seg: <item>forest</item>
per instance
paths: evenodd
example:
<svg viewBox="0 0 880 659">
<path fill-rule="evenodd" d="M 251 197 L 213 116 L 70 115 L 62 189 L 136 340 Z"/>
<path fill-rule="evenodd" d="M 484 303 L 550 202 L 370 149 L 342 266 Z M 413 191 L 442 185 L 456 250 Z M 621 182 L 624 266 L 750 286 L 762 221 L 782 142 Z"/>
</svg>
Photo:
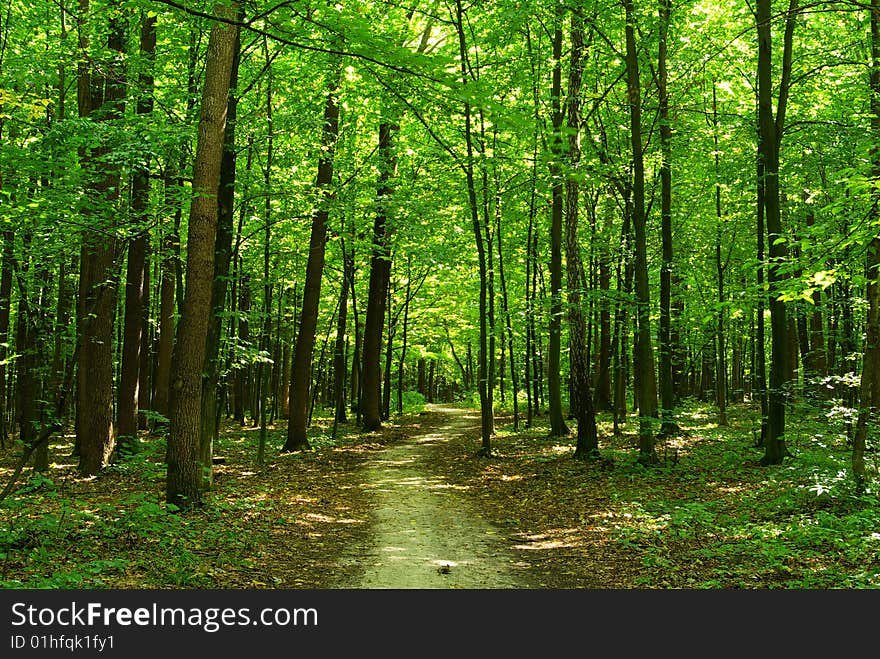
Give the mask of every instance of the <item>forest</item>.
<svg viewBox="0 0 880 659">
<path fill-rule="evenodd" d="M 497 0 L 347 0 L 6 0 L 0 17 L 0 588 L 872 588 L 880 585 L 877 417 L 880 407 L 880 0 Z"/>
</svg>

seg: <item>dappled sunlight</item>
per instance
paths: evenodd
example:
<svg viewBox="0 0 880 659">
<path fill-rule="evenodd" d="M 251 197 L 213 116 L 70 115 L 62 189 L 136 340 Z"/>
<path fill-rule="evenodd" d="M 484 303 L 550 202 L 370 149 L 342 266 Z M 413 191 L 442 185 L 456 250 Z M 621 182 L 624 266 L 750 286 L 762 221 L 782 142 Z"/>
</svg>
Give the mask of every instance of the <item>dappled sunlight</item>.
<svg viewBox="0 0 880 659">
<path fill-rule="evenodd" d="M 565 529 L 549 529 L 543 533 L 531 534 L 522 537 L 526 542 L 512 545 L 514 549 L 525 550 L 529 551 L 534 550 L 548 550 L 579 547 L 583 545 L 583 540 L 581 536 L 581 529 L 575 528 L 569 528 Z"/>
</svg>

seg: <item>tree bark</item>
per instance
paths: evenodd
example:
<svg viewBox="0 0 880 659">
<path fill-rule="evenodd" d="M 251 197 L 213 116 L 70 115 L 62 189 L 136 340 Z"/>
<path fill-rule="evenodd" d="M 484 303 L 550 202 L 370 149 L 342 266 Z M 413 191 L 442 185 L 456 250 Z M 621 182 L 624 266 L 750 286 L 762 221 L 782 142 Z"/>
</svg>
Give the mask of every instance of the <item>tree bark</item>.
<svg viewBox="0 0 880 659">
<path fill-rule="evenodd" d="M 625 0 L 626 28 L 626 53 L 628 100 L 630 111 L 630 119 L 633 167 L 633 224 L 635 240 L 635 289 L 637 305 L 637 351 L 639 366 L 639 461 L 645 464 L 657 463 L 652 422 L 657 413 L 657 393 L 650 325 L 650 294 L 647 263 L 644 162 L 641 129 L 641 101 L 638 56 L 635 39 L 634 9 L 632 0 Z"/>
<path fill-rule="evenodd" d="M 106 230 L 120 194 L 120 167 L 109 160 L 110 145 L 102 145 L 81 148 L 80 159 L 89 179 L 87 186 L 91 204 L 82 211 L 90 228 L 83 234 L 80 263 L 80 295 L 84 303 L 80 336 L 78 395 L 79 423 L 78 427 L 79 469 L 84 475 L 96 475 L 106 464 L 115 446 L 115 432 L 113 420 L 113 346 L 118 277 L 116 270 L 117 240 Z M 112 122 L 122 117 L 125 90 L 122 78 L 121 63 L 124 51 L 124 35 L 120 17 L 111 12 L 107 37 L 108 60 L 97 70 L 91 62 L 80 61 L 78 75 L 78 107 L 80 117 Z M 88 52 L 88 18 L 90 9 L 88 0 L 80 0 L 79 28 L 81 52 Z"/>
<path fill-rule="evenodd" d="M 783 70 L 775 120 L 773 115 L 772 76 L 771 0 L 757 0 L 756 15 L 758 42 L 758 107 L 759 141 L 764 170 L 764 204 L 769 247 L 768 282 L 770 297 L 771 331 L 771 361 L 768 404 L 768 431 L 764 443 L 765 453 L 761 461 L 762 465 L 779 464 L 788 452 L 785 445 L 785 389 L 788 352 L 786 308 L 781 296 L 781 284 L 784 278 L 780 268 L 787 256 L 780 211 L 779 152 L 791 67 L 791 45 L 798 0 L 790 0 L 783 49 Z"/>
<path fill-rule="evenodd" d="M 868 306 L 865 330 L 866 334 L 861 382 L 859 414 L 853 439 L 852 468 L 858 492 L 863 493 L 868 476 L 865 461 L 868 427 L 875 424 L 880 406 L 880 237 L 875 236 L 870 242 L 866 256 L 867 292 Z M 880 197 L 875 180 L 880 174 L 880 0 L 872 0 L 870 20 L 871 31 L 870 82 L 872 118 L 871 123 L 873 142 L 871 150 L 872 172 L 875 182 L 872 192 L 874 203 L 872 207 L 872 220 L 876 222 L 878 218 L 878 201 Z"/>
<path fill-rule="evenodd" d="M 586 326 L 581 305 L 580 281 L 581 261 L 579 238 L 579 183 L 575 177 L 580 164 L 581 153 L 580 140 L 581 116 L 581 85 L 583 70 L 583 18 L 579 10 L 572 10 L 570 37 L 571 43 L 567 107 L 568 111 L 568 160 L 571 173 L 566 182 L 566 241 L 565 245 L 568 289 L 568 312 L 570 343 L 570 366 L 573 392 L 577 392 L 577 436 L 575 457 L 579 459 L 592 459 L 598 457 L 598 435 L 590 379 L 586 340 Z"/>
<path fill-rule="evenodd" d="M 147 337 L 144 333 L 144 311 L 149 294 L 147 275 L 149 242 L 149 234 L 146 226 L 150 187 L 150 173 L 148 164 L 137 168 L 133 175 L 131 207 L 136 225 L 135 234 L 129 241 L 125 291 L 125 308 L 120 380 L 118 398 L 118 451 L 121 456 L 136 450 L 140 396 L 142 353 L 146 348 Z M 153 80 L 152 67 L 155 59 L 156 39 L 156 15 L 142 14 L 140 37 L 140 52 L 147 64 L 138 81 L 139 93 L 136 111 L 139 117 L 149 116 L 153 109 Z"/>
<path fill-rule="evenodd" d="M 568 435 L 570 431 L 566 424 L 562 410 L 560 369 L 562 300 L 562 251 L 564 178 L 562 174 L 563 144 L 562 80 L 562 55 L 564 6 L 562 2 L 556 2 L 556 25 L 553 38 L 553 62 L 551 100 L 553 132 L 552 136 L 550 169 L 552 190 L 550 236 L 551 255 L 550 260 L 550 301 L 548 364 L 548 381 L 550 437 L 559 437 Z"/>
<path fill-rule="evenodd" d="M 389 121 L 383 121 L 379 127 L 379 155 L 380 165 L 376 215 L 374 220 L 368 296 L 363 336 L 361 380 L 360 384 L 362 425 L 365 431 L 372 432 L 381 428 L 382 412 L 381 387 L 381 370 L 380 366 L 383 330 L 391 271 L 391 257 L 389 247 L 390 230 L 388 226 L 389 204 L 393 191 L 392 181 L 396 177 L 397 161 L 394 149 L 394 136 L 399 127 Z"/>
<path fill-rule="evenodd" d="M 309 249 L 298 332 L 292 367 L 287 438 L 282 450 L 288 452 L 310 449 L 307 433 L 309 411 L 312 364 L 320 299 L 321 282 L 324 268 L 327 226 L 330 210 L 329 206 L 335 197 L 333 187 L 333 162 L 339 131 L 339 109 L 336 98 L 341 76 L 341 68 L 338 62 L 334 62 L 331 69 L 323 116 L 322 147 L 315 184 L 319 194 L 318 204 L 313 213 Z"/>
<path fill-rule="evenodd" d="M 671 168 L 672 146 L 671 142 L 672 132 L 669 114 L 669 99 L 667 87 L 667 40 L 671 10 L 671 0 L 659 0 L 659 29 L 657 83 L 658 97 L 658 118 L 661 149 L 660 174 L 661 196 L 661 227 L 662 261 L 660 275 L 660 305 L 658 346 L 659 350 L 659 380 L 661 416 L 662 420 L 660 434 L 667 435 L 677 432 L 678 428 L 673 419 L 675 403 L 673 375 L 673 350 L 671 325 L 672 304 L 673 241 L 672 236 L 672 185 Z"/>
<path fill-rule="evenodd" d="M 213 469 L 211 464 L 202 465 L 200 460 L 202 376 L 205 364 L 206 342 L 211 314 L 211 300 L 213 288 L 219 181 L 223 150 L 230 77 L 239 27 L 229 23 L 216 23 L 212 28 L 209 40 L 195 160 L 193 168 L 193 196 L 190 208 L 187 244 L 187 263 L 185 292 L 172 360 L 172 382 L 170 400 L 170 428 L 167 450 L 166 500 L 182 509 L 188 509 L 201 505 L 204 470 Z M 229 5 L 218 4 L 213 8 L 217 16 L 232 18 L 236 11 L 236 3 Z"/>
<path fill-rule="evenodd" d="M 199 453 L 200 463 L 204 466 L 213 465 L 213 447 L 219 433 L 219 417 L 218 401 L 220 390 L 220 347 L 223 324 L 222 316 L 226 299 L 232 250 L 236 163 L 235 135 L 237 115 L 238 97 L 236 91 L 240 58 L 240 33 L 235 35 L 232 57 L 226 113 L 217 197 L 217 226 L 214 245 L 214 272 L 211 290 L 210 313 L 205 345 L 205 362 L 201 400 L 201 429 Z M 213 485 L 213 469 L 203 469 L 203 490 L 210 490 Z"/>
<path fill-rule="evenodd" d="M 474 176 L 474 158 L 472 112 L 471 104 L 467 99 L 464 103 L 466 160 L 464 164 L 472 229 L 477 248 L 480 287 L 479 300 L 479 347 L 477 373 L 477 383 L 481 414 L 481 447 L 478 451 L 478 455 L 488 458 L 491 454 L 491 438 L 494 426 L 494 415 L 488 393 L 488 363 L 487 290 L 487 264 L 486 251 L 480 218 Z M 456 30 L 459 42 L 460 70 L 463 88 L 467 89 L 469 80 L 468 65 L 468 52 L 464 20 L 464 14 L 461 0 L 456 0 L 455 5 Z M 429 385 L 429 401 L 432 392 Z"/>
</svg>

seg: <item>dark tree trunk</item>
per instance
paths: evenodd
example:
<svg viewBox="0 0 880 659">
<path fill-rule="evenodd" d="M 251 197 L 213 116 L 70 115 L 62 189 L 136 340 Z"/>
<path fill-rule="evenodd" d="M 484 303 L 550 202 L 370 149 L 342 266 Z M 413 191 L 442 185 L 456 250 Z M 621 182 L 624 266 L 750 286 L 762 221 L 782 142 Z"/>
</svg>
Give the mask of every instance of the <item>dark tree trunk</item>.
<svg viewBox="0 0 880 659">
<path fill-rule="evenodd" d="M 865 329 L 866 333 L 861 384 L 859 413 L 853 440 L 852 467 L 858 492 L 863 493 L 868 476 L 865 461 L 868 427 L 876 424 L 878 411 L 880 411 L 880 237 L 874 237 L 869 244 L 866 257 L 867 293 L 868 305 Z M 871 29 L 870 83 L 872 116 L 871 123 L 873 141 L 871 152 L 873 177 L 880 177 L 880 108 L 880 0 L 872 0 L 870 21 Z M 873 189 L 872 221 L 878 219 L 878 191 Z"/>
<path fill-rule="evenodd" d="M 368 297 L 363 335 L 361 381 L 361 412 L 363 429 L 369 432 L 377 430 L 381 427 L 382 413 L 381 386 L 381 370 L 380 366 L 382 339 L 391 269 L 391 258 L 389 244 L 389 203 L 393 194 L 393 183 L 397 170 L 397 158 L 395 152 L 394 137 L 399 127 L 385 120 L 379 127 L 379 151 L 380 165 L 376 215 L 374 221 Z"/>
<path fill-rule="evenodd" d="M 397 414 L 403 414 L 404 371 L 407 347 L 409 315 L 409 310 L 412 292 L 412 276 L 411 257 L 407 258 L 407 280 L 405 292 L 403 318 L 401 346 L 401 350 L 398 362 L 397 385 Z"/>
<path fill-rule="evenodd" d="M 79 424 L 77 441 L 79 448 L 79 470 L 86 475 L 95 475 L 105 466 L 114 448 L 115 434 L 113 419 L 113 346 L 118 277 L 116 266 L 118 248 L 116 239 L 100 230 L 106 227 L 114 213 L 114 207 L 120 195 L 120 175 L 118 165 L 109 161 L 110 147 L 105 144 L 92 148 L 84 147 L 80 153 L 83 166 L 91 180 L 87 184 L 91 207 L 83 210 L 87 225 L 99 229 L 86 231 L 83 236 L 80 262 L 81 298 L 84 302 L 80 339 L 78 393 Z M 91 62 L 81 61 L 78 74 L 78 105 L 80 118 L 93 118 L 100 109 L 99 121 L 114 121 L 122 117 L 125 92 L 121 68 L 124 49 L 123 22 L 112 12 L 106 40 L 111 59 L 97 69 Z M 80 0 L 80 47 L 88 51 L 88 28 L 86 23 L 89 12 L 88 0 Z"/>
<path fill-rule="evenodd" d="M 140 400 L 141 367 L 144 360 L 141 352 L 146 352 L 148 336 L 144 332 L 144 320 L 146 304 L 149 297 L 148 270 L 149 233 L 146 227 L 150 188 L 150 176 L 149 165 L 137 168 L 133 175 L 131 207 L 136 225 L 134 237 L 129 242 L 125 290 L 125 305 L 121 373 L 118 396 L 118 451 L 122 456 L 137 449 L 138 412 Z M 156 39 L 156 16 L 143 13 L 140 35 L 140 53 L 147 63 L 146 69 L 140 74 L 138 82 L 139 92 L 136 111 L 139 116 L 148 116 L 153 111 L 153 80 L 152 67 L 155 59 Z"/>
<path fill-rule="evenodd" d="M 638 402 L 640 426 L 639 431 L 639 461 L 648 464 L 657 462 L 652 422 L 657 413 L 657 393 L 650 324 L 650 294 L 647 264 L 644 162 L 641 129 L 641 95 L 638 56 L 635 39 L 634 9 L 632 0 L 625 0 L 626 34 L 627 89 L 629 98 L 633 167 L 633 224 L 635 240 L 635 289 L 637 305 L 637 351 L 639 366 L 639 393 Z"/>
<path fill-rule="evenodd" d="M 465 100 L 464 107 L 466 148 L 467 154 L 464 168 L 466 177 L 471 223 L 477 251 L 480 284 L 479 303 L 479 346 L 477 380 L 481 414 L 481 447 L 478 452 L 479 456 L 487 457 L 491 456 L 491 438 L 494 425 L 494 412 L 491 407 L 488 391 L 488 367 L 487 284 L 488 279 L 486 250 L 480 218 L 474 175 L 474 158 L 472 112 L 470 101 Z M 468 51 L 462 4 L 461 0 L 456 0 L 456 29 L 459 42 L 460 69 L 463 87 L 467 88 L 470 75 L 468 69 Z M 429 401 L 431 392 L 429 383 Z"/>
<path fill-rule="evenodd" d="M 238 262 L 238 318 L 237 339 L 243 345 L 248 345 L 250 341 L 250 327 L 248 317 L 251 310 L 251 297 L 250 278 L 248 274 L 242 272 L 242 264 L 240 256 Z M 235 408 L 234 417 L 241 426 L 245 426 L 245 419 L 248 409 L 249 399 L 248 394 L 250 382 L 250 366 L 241 364 L 236 370 L 235 391 Z"/>
<path fill-rule="evenodd" d="M 392 293 L 390 285 L 387 291 L 386 309 L 387 311 L 387 339 L 385 343 L 385 363 L 382 373 L 382 420 L 388 420 L 390 417 L 390 408 L 393 356 L 393 345 L 396 332 L 396 327 L 392 315 Z"/>
<path fill-rule="evenodd" d="M 417 391 L 424 396 L 426 395 L 426 361 L 424 357 L 420 357 L 417 363 L 417 379 L 418 377 Z M 466 372 L 462 372 L 465 379 L 464 385 L 466 385 Z"/>
<path fill-rule="evenodd" d="M 558 437 L 568 435 L 570 431 L 566 424 L 562 410 L 561 387 L 561 366 L 560 361 L 561 345 L 562 289 L 562 250 L 564 185 L 562 171 L 563 146 L 562 73 L 563 15 L 565 6 L 557 1 L 553 45 L 553 62 L 551 100 L 553 132 L 552 136 L 550 172 L 552 180 L 552 192 L 550 234 L 550 292 L 551 298 L 549 324 L 548 386 L 550 425 L 550 437 Z"/>
<path fill-rule="evenodd" d="M 784 43 L 782 73 L 776 117 L 773 116 L 772 79 L 771 0 L 757 0 L 756 15 L 758 42 L 758 107 L 759 141 L 764 169 L 764 202 L 769 248 L 768 281 L 770 296 L 771 332 L 771 361 L 768 406 L 768 432 L 764 443 L 765 453 L 761 462 L 765 465 L 780 463 L 788 452 L 785 445 L 785 392 L 787 360 L 788 356 L 786 306 L 779 294 L 784 276 L 780 269 L 788 255 L 782 227 L 780 209 L 779 154 L 781 131 L 784 126 L 785 109 L 791 70 L 791 45 L 798 0 L 790 0 Z"/>
<path fill-rule="evenodd" d="M 7 371 L 6 366 L 8 355 L 11 297 L 14 254 L 14 231 L 4 231 L 2 252 L 3 262 L 0 274 L 0 446 L 5 447 L 5 442 L 8 437 L 7 386 Z"/>
<path fill-rule="evenodd" d="M 606 240 L 600 242 L 598 262 L 598 278 L 600 298 L 599 303 L 599 349 L 597 355 L 597 364 L 596 381 L 594 398 L 596 410 L 607 412 L 613 410 L 612 381 L 612 331 L 610 290 L 611 284 L 611 271 L 610 254 Z M 607 235 L 610 240 L 611 232 L 610 214 L 609 221 L 606 227 Z"/>
<path fill-rule="evenodd" d="M 658 348 L 659 356 L 659 382 L 662 424 L 660 434 L 667 435 L 679 430 L 673 419 L 675 403 L 673 372 L 672 315 L 672 283 L 673 261 L 672 218 L 671 138 L 672 130 L 669 114 L 669 100 L 667 88 L 667 39 L 671 9 L 671 0 L 659 0 L 659 31 L 657 80 L 658 96 L 658 117 L 661 148 L 660 174 L 661 194 L 661 227 L 662 261 L 660 273 L 660 304 Z"/>
<path fill-rule="evenodd" d="M 590 459 L 598 457 L 598 436 L 591 389 L 586 339 L 586 326 L 581 305 L 580 279 L 581 261 L 579 238 L 579 184 L 574 176 L 580 166 L 581 86 L 583 70 L 582 56 L 584 51 L 583 32 L 583 18 L 579 10 L 573 10 L 570 35 L 571 44 L 567 108 L 568 112 L 568 163 L 572 173 L 566 182 L 566 240 L 565 244 L 568 290 L 568 313 L 570 340 L 570 358 L 572 390 L 577 393 L 577 436 L 575 457 L 579 459 Z"/>
<path fill-rule="evenodd" d="M 511 385 L 511 394 L 513 409 L 513 429 L 515 433 L 519 430 L 519 404 L 518 399 L 519 383 L 515 360 L 514 337 L 509 301 L 507 280 L 505 274 L 502 244 L 500 194 L 496 199 L 496 231 L 498 247 L 498 261 L 502 307 L 505 319 L 507 355 L 508 354 Z M 502 355 L 500 364 L 502 372 L 501 388 L 502 403 L 504 399 L 503 380 L 504 354 L 504 348 L 502 344 Z"/>
<path fill-rule="evenodd" d="M 335 197 L 333 186 L 333 162 L 339 131 L 339 109 L 336 96 L 340 81 L 340 68 L 338 63 L 334 63 L 330 75 L 323 117 L 322 148 L 315 185 L 322 197 L 313 213 L 308 256 L 299 325 L 292 367 L 287 438 L 282 450 L 286 452 L 305 450 L 311 448 L 307 436 L 313 355 L 316 335 L 321 285 L 325 259 L 327 224 L 330 210 L 329 205 Z"/>
<path fill-rule="evenodd" d="M 721 196 L 720 163 L 720 155 L 718 137 L 718 121 L 716 88 L 713 80 L 712 97 L 712 107 L 713 111 L 712 120 L 714 147 L 715 190 L 716 232 L 715 259 L 717 282 L 717 298 L 718 306 L 716 324 L 716 387 L 715 396 L 719 414 L 719 425 L 724 426 L 728 425 L 727 416 L 727 371 L 725 338 L 725 266 L 722 256 L 722 245 L 723 235 L 722 231 L 723 219 Z"/>
<path fill-rule="evenodd" d="M 174 316 L 175 294 L 178 264 L 175 246 L 179 239 L 175 230 L 165 232 L 162 244 L 162 255 L 159 299 L 159 337 L 154 380 L 153 411 L 167 417 L 170 383 L 171 360 L 174 338 Z M 178 207 L 175 213 L 179 218 L 174 225 L 179 226 L 180 207 L 178 201 L 172 201 L 174 197 L 171 193 L 175 186 L 173 176 L 168 175 L 164 180 L 166 203 L 170 208 L 172 203 Z"/>
<path fill-rule="evenodd" d="M 148 244 L 146 252 L 144 268 L 144 302 L 142 306 L 141 325 L 142 346 L 140 352 L 140 360 L 138 380 L 138 417 L 137 424 L 139 430 L 147 430 L 149 426 L 148 416 L 144 413 L 152 409 L 152 384 L 153 374 L 151 370 L 155 348 L 154 335 L 151 331 L 150 321 L 151 317 L 151 301 L 152 291 L 151 272 L 153 265 L 151 261 L 152 245 Z"/>
<path fill-rule="evenodd" d="M 125 315 L 124 319 L 121 372 L 118 403 L 117 426 L 118 439 L 117 450 L 122 457 L 136 450 L 137 444 L 141 351 L 145 349 L 145 337 L 143 333 L 143 311 L 145 300 L 149 293 L 145 288 L 146 257 L 148 246 L 148 235 L 142 232 L 129 242 L 125 292 Z M 133 211 L 144 213 L 148 189 L 140 186 L 148 186 L 148 174 L 137 173 L 134 185 Z"/>
<path fill-rule="evenodd" d="M 273 292 L 270 267 L 271 247 L 271 179 L 274 155 L 273 77 L 267 37 L 264 36 L 263 41 L 267 75 L 266 86 L 267 149 L 263 182 L 267 194 L 264 205 L 263 258 L 263 323 L 260 334 L 260 349 L 263 354 L 270 354 L 271 344 L 272 310 L 273 306 L 272 298 Z M 270 366 L 262 359 L 258 364 L 256 380 L 257 392 L 254 403 L 258 409 L 259 437 L 257 461 L 258 465 L 263 465 L 268 434 L 267 424 L 270 376 Z"/>
</svg>

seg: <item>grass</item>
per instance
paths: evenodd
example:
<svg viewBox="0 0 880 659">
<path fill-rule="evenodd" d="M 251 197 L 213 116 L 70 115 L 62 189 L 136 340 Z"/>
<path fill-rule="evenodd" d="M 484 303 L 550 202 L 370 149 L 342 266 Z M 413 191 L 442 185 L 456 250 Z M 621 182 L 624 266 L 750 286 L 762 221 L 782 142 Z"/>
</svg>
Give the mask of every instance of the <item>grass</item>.
<svg viewBox="0 0 880 659">
<path fill-rule="evenodd" d="M 685 433 L 659 443 L 660 465 L 646 468 L 637 462 L 637 419 L 631 416 L 616 437 L 609 416 L 599 415 L 601 461 L 586 463 L 573 460 L 574 437 L 549 438 L 546 419 L 540 416 L 532 427 L 514 434 L 510 416 L 499 416 L 492 459 L 476 458 L 479 429 L 434 446 L 429 468 L 465 493 L 529 566 L 536 588 L 869 589 L 880 587 L 880 510 L 876 481 L 857 495 L 850 472 L 845 422 L 831 402 L 805 404 L 788 412 L 787 439 L 793 456 L 780 465 L 763 468 L 752 436 L 758 420 L 754 408 L 732 404 L 727 427 L 718 427 L 713 407 L 691 400 L 676 412 Z M 71 437 L 52 446 L 50 472 L 30 475 L 0 506 L 0 588 L 334 588 L 358 567 L 345 560 L 346 551 L 369 541 L 370 495 L 359 479 L 361 465 L 378 449 L 417 430 L 423 400 L 408 400 L 410 413 L 386 423 L 383 432 L 361 435 L 353 424 L 341 424 L 333 439 L 329 417 L 318 415 L 310 432 L 313 451 L 281 455 L 284 427 L 270 428 L 266 464 L 255 464 L 259 429 L 226 424 L 214 452 L 226 460 L 215 468 L 215 483 L 204 508 L 182 516 L 163 503 L 165 438 L 144 436 L 139 453 L 96 478 L 80 478 L 70 457 Z M 7 479 L 20 451 L 8 449 L 0 455 L 0 479 Z M 873 444 L 867 458 L 876 474 L 878 459 Z"/>
</svg>

